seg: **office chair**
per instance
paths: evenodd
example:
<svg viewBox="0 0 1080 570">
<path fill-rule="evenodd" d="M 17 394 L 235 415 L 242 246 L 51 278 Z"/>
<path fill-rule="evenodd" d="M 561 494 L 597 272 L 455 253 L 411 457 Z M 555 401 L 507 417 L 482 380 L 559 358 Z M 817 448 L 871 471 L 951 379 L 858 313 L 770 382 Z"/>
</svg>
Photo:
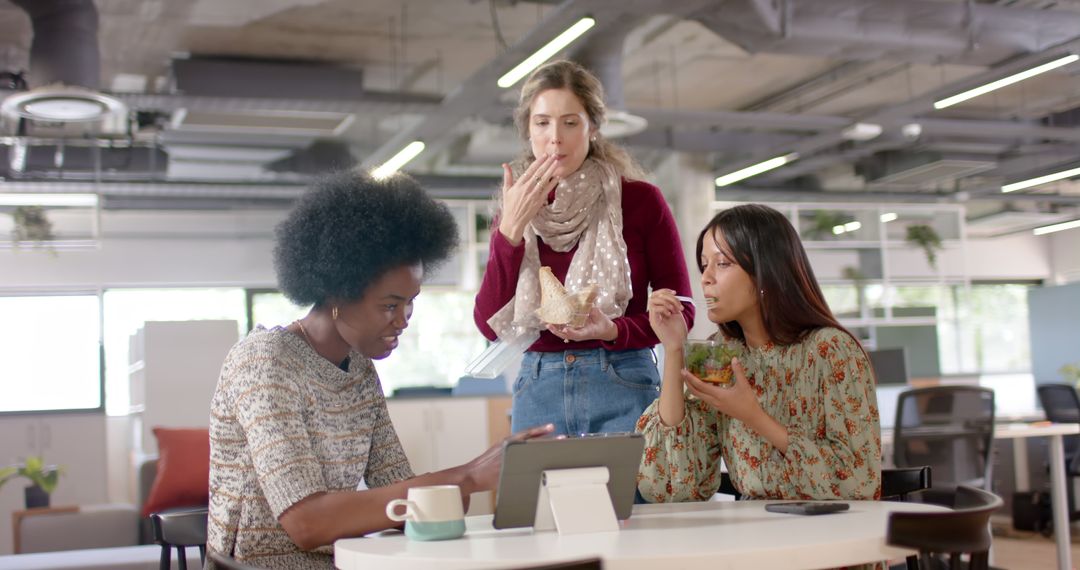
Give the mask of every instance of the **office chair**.
<svg viewBox="0 0 1080 570">
<path fill-rule="evenodd" d="M 921 467 L 882 469 L 881 476 L 881 500 L 886 501 L 906 502 L 911 494 L 929 489 L 932 482 L 930 466 Z M 906 557 L 905 564 L 906 570 L 919 570 L 919 562 L 916 554 Z"/>
<path fill-rule="evenodd" d="M 1080 423 L 1080 396 L 1075 388 L 1068 384 L 1049 383 L 1038 385 L 1037 390 L 1038 398 L 1048 420 L 1054 423 Z M 1063 436 L 1064 449 L 1068 473 L 1073 476 L 1080 476 L 1080 435 Z"/>
<path fill-rule="evenodd" d="M 181 507 L 150 514 L 154 542 L 162 546 L 160 562 L 160 570 L 171 570 L 171 549 L 175 547 L 178 554 L 179 570 L 186 570 L 186 547 L 198 547 L 202 564 L 205 565 L 206 551 L 208 507 Z"/>
<path fill-rule="evenodd" d="M 899 395 L 894 430 L 894 464 L 900 468 L 930 466 L 933 473 L 933 485 L 913 498 L 921 502 L 952 505 L 956 487 L 961 484 L 988 489 L 991 481 L 993 433 L 994 429 L 994 393 L 990 389 L 973 386 L 939 386 L 904 391 Z"/>
<path fill-rule="evenodd" d="M 893 501 L 906 501 L 910 493 L 925 490 L 931 488 L 931 468 L 927 466 L 920 467 L 882 469 L 881 476 L 882 495 L 880 500 Z M 741 493 L 736 489 L 727 472 L 722 472 L 718 493 L 734 496 L 736 500 L 741 499 Z"/>
<path fill-rule="evenodd" d="M 1054 423 L 1080 423 L 1080 396 L 1072 385 L 1055 383 L 1037 385 L 1038 398 L 1048 420 Z M 1066 475 L 1071 478 L 1080 476 L 1080 435 L 1070 435 L 1062 437 L 1066 466 Z M 1066 484 L 1069 509 L 1069 521 L 1080 519 L 1080 512 L 1076 507 L 1076 499 L 1073 484 Z M 1052 516 L 1046 520 L 1040 520 L 1035 526 L 1048 536 L 1053 532 Z"/>
<path fill-rule="evenodd" d="M 887 545 L 918 549 L 918 568 L 925 570 L 943 567 L 944 558 L 948 560 L 948 568 L 961 568 L 961 556 L 965 554 L 971 556 L 966 568 L 970 570 L 988 570 L 989 552 L 992 541 L 989 526 L 990 515 L 1004 504 L 1002 499 L 989 491 L 965 485 L 958 485 L 955 490 L 953 510 L 948 512 L 893 512 L 889 514 L 886 538 Z"/>
<path fill-rule="evenodd" d="M 920 467 L 882 469 L 881 476 L 881 500 L 904 502 L 908 500 L 910 494 L 928 489 L 932 487 L 931 467 L 927 466 Z"/>
</svg>

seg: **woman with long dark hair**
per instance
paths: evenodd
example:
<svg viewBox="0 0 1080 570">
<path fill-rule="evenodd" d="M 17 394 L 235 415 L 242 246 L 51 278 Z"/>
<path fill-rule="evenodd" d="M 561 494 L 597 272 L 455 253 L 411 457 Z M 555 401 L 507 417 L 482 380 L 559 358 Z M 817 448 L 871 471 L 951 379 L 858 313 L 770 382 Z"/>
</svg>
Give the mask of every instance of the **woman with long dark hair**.
<svg viewBox="0 0 1080 570">
<path fill-rule="evenodd" d="M 720 327 L 713 337 L 738 356 L 731 362 L 735 380 L 729 388 L 705 382 L 683 368 L 686 329 L 679 302 L 669 290 L 655 290 L 649 298 L 650 323 L 664 347 L 665 357 L 661 395 L 643 414 L 636 427 L 647 439 L 639 478 L 639 490 L 646 499 L 657 503 L 709 499 L 719 487 L 720 457 L 725 460 L 735 487 L 748 499 L 874 499 L 880 496 L 880 428 L 872 368 L 859 342 L 837 322 L 825 301 L 795 229 L 781 213 L 763 205 L 743 205 L 717 213 L 697 239 L 696 250 L 709 319 Z"/>
</svg>

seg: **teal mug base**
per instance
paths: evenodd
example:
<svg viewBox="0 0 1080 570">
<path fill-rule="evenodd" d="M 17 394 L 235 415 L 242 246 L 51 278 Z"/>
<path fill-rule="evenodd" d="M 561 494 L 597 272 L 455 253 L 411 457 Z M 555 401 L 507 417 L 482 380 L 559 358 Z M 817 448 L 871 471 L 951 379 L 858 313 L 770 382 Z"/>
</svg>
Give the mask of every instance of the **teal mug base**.
<svg viewBox="0 0 1080 570">
<path fill-rule="evenodd" d="M 405 533 L 407 537 L 413 540 L 426 541 L 432 541 L 454 539 L 463 536 L 465 532 L 465 524 L 463 519 L 435 522 L 427 522 L 407 521 L 405 527 Z"/>
</svg>

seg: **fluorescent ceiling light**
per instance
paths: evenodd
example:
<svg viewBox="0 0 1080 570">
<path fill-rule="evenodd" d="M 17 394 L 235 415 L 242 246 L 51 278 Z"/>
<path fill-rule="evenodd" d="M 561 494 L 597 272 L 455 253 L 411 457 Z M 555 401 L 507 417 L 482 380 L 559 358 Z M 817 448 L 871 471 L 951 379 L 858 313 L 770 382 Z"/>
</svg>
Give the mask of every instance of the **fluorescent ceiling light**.
<svg viewBox="0 0 1080 570">
<path fill-rule="evenodd" d="M 1075 221 L 1066 222 L 1040 227 L 1033 230 L 1033 235 L 1042 235 L 1075 228 L 1080 228 L 1080 220 L 1073 220 Z"/>
<path fill-rule="evenodd" d="M 791 153 L 786 155 L 770 159 L 716 178 L 715 181 L 716 186 L 723 187 L 768 171 L 779 167 L 798 159 L 798 153 Z"/>
<path fill-rule="evenodd" d="M 98 196 L 94 194 L 52 193 L 0 193 L 0 206 L 13 206 L 76 207 L 95 207 L 98 203 Z"/>
<path fill-rule="evenodd" d="M 935 102 L 933 108 L 939 110 L 990 92 L 1074 62 L 1080 60 L 1080 55 L 1071 54 L 1049 62 L 981 86 Z"/>
<path fill-rule="evenodd" d="M 861 228 L 861 223 L 857 221 L 853 221 L 845 224 L 839 225 L 834 226 L 832 230 L 834 235 L 838 235 L 842 234 L 846 232 L 852 232 L 857 230 Z"/>
<path fill-rule="evenodd" d="M 866 141 L 871 140 L 881 135 L 883 128 L 880 124 L 868 123 L 863 123 L 859 122 L 852 125 L 842 130 L 841 134 L 844 139 L 858 141 Z"/>
<path fill-rule="evenodd" d="M 879 220 L 883 223 L 887 223 L 898 219 L 898 214 L 894 213 L 886 213 L 881 215 Z"/>
<path fill-rule="evenodd" d="M 1005 185 L 1002 186 L 1001 191 L 1006 193 L 1031 187 L 1043 184 L 1076 176 L 1080 176 L 1080 167 L 1071 169 Z"/>
<path fill-rule="evenodd" d="M 379 179 L 385 178 L 396 172 L 402 167 L 422 152 L 426 144 L 418 140 L 412 142 L 407 145 L 400 151 L 384 163 L 372 171 L 372 177 Z"/>
<path fill-rule="evenodd" d="M 595 20 L 590 17 L 584 17 L 553 39 L 500 78 L 497 83 L 500 88 L 509 88 L 575 40 L 596 24 Z"/>
</svg>

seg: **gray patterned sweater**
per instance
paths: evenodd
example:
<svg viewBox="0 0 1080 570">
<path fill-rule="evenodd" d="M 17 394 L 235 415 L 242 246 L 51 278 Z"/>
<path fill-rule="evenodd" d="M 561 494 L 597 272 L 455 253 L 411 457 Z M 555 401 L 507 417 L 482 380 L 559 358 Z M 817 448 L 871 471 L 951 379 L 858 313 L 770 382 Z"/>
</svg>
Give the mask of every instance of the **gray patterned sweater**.
<svg viewBox="0 0 1080 570">
<path fill-rule="evenodd" d="M 210 408 L 210 434 L 211 450 L 208 549 L 267 569 L 333 568 L 332 546 L 306 552 L 299 550 L 276 519 L 291 506 L 314 493 L 354 490 L 363 477 L 369 487 L 385 486 L 414 476 L 388 415 L 382 389 L 372 361 L 355 352 L 351 354 L 347 373 L 319 355 L 303 340 L 280 326 L 269 330 L 259 326 L 231 349 L 225 360 Z"/>
</svg>

